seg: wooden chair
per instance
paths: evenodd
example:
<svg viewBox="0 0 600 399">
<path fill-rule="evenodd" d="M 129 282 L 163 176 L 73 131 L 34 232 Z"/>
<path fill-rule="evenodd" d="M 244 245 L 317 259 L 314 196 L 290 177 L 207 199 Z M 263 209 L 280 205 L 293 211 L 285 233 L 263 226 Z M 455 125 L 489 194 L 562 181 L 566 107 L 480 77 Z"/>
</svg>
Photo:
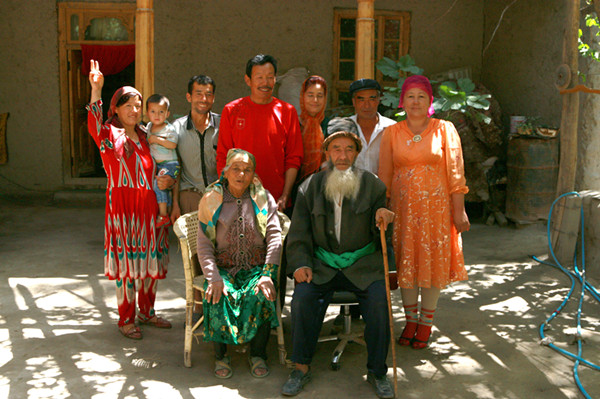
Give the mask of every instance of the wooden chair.
<svg viewBox="0 0 600 399">
<path fill-rule="evenodd" d="M 203 302 L 195 300 L 194 295 L 194 289 L 199 290 L 204 297 L 204 277 L 200 269 L 195 269 L 193 260 L 197 255 L 197 237 L 199 226 L 197 215 L 197 211 L 180 216 L 174 224 L 173 229 L 179 240 L 181 248 L 185 280 L 186 306 L 184 350 L 184 366 L 191 367 L 192 363 L 191 359 L 192 345 L 193 337 L 198 342 L 203 333 L 199 328 L 203 321 L 203 317 L 192 326 L 192 315 L 195 304 Z M 287 354 L 285 347 L 281 313 L 282 306 L 280 296 L 277 294 L 276 307 L 279 324 L 276 330 L 278 343 L 279 359 L 281 364 L 286 364 Z M 285 214 L 278 212 L 279 217 L 282 230 L 282 241 L 289 230 L 290 220 Z M 278 281 L 285 277 L 285 273 L 280 267 L 278 273 Z"/>
</svg>

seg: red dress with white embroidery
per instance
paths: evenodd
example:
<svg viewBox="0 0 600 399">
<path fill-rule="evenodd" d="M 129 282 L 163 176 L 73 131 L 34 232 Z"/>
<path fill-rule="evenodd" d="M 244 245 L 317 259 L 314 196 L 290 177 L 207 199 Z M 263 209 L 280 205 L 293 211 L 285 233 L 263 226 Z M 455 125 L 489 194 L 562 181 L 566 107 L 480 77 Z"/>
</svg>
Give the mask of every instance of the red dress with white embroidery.
<svg viewBox="0 0 600 399">
<path fill-rule="evenodd" d="M 103 123 L 102 108 L 102 100 L 87 105 L 88 113 L 88 130 L 99 149 L 107 179 L 105 222 L 104 259 L 105 275 L 111 279 L 144 279 L 148 277 L 155 279 L 162 279 L 166 277 L 168 261 L 168 228 L 155 229 L 158 207 L 153 187 L 155 165 L 151 156 L 145 133 L 138 127 L 139 144 L 128 138 L 123 129 L 108 123 Z"/>
</svg>

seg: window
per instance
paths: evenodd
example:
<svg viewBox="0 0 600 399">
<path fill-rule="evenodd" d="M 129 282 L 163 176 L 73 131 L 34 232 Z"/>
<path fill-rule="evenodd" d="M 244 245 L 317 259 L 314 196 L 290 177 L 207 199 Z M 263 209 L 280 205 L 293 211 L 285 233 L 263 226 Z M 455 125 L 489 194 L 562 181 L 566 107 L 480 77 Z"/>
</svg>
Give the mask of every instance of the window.
<svg viewBox="0 0 600 399">
<path fill-rule="evenodd" d="M 333 64 L 332 105 L 337 106 L 351 105 L 351 101 L 348 91 L 349 86 L 355 79 L 356 17 L 357 19 L 357 10 L 351 9 L 335 9 L 334 14 L 334 33 Z M 395 60 L 408 53 L 410 26 L 410 16 L 409 12 L 375 10 L 375 39 L 374 48 L 375 62 L 385 56 Z M 388 83 L 376 69 L 375 76 L 380 83 Z"/>
<path fill-rule="evenodd" d="M 92 3 L 72 2 L 67 3 L 59 3 L 59 24 L 62 29 L 64 27 L 69 34 L 65 39 L 65 44 L 75 47 L 82 43 L 91 41 L 104 42 L 120 42 L 120 44 L 127 43 L 131 44 L 135 43 L 134 30 L 135 4 Z"/>
</svg>

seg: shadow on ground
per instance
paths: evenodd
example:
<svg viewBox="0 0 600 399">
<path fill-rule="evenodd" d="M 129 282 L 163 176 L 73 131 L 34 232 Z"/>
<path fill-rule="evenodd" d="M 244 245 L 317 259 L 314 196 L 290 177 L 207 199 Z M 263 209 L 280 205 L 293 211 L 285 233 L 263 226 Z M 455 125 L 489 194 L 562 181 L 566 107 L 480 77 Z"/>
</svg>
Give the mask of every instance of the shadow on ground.
<svg viewBox="0 0 600 399">
<path fill-rule="evenodd" d="M 194 344 L 193 368 L 183 367 L 184 283 L 180 251 L 173 235 L 171 241 L 169 275 L 159 286 L 156 311 L 173 322 L 173 330 L 159 330 L 144 326 L 142 342 L 127 340 L 118 333 L 114 285 L 102 275 L 103 208 L 58 207 L 42 203 L 0 202 L 0 397 L 19 398 L 104 398 L 276 398 L 289 371 L 277 362 L 276 341 L 273 337 L 269 345 L 271 376 L 262 380 L 251 378 L 243 347 L 231 348 L 234 376 L 229 380 L 218 380 L 212 376 L 213 361 L 211 344 Z M 572 361 L 540 344 L 538 327 L 560 303 L 570 288 L 569 280 L 553 268 L 537 264 L 528 255 L 544 255 L 547 248 L 544 225 L 538 224 L 519 229 L 475 224 L 463 238 L 470 280 L 450 287 L 444 291 L 440 301 L 430 348 L 419 351 L 396 346 L 399 398 L 574 398 L 581 397 L 573 379 Z M 353 398 L 376 397 L 365 379 L 366 352 L 363 347 L 352 343 L 342 355 L 342 370 L 335 372 L 328 369 L 330 354 L 336 343 L 320 343 L 313 364 L 314 378 L 298 398 Z M 584 304 L 582 323 L 585 333 L 584 357 L 597 364 L 600 360 L 597 334 L 599 305 L 588 299 Z M 564 331 L 575 326 L 576 297 L 568 304 L 547 333 L 559 347 L 575 351 Z M 592 397 L 600 397 L 600 379 L 597 372 L 581 366 L 579 372 L 583 386 Z M 393 292 L 396 335 L 400 332 L 404 322 L 399 292 Z M 323 333 L 328 333 L 337 309 L 331 309 Z M 284 327 L 289 331 L 289 315 L 287 307 L 284 313 Z M 392 356 L 390 351 L 388 365 L 392 376 Z M 359 321 L 353 328 L 363 327 Z"/>
</svg>

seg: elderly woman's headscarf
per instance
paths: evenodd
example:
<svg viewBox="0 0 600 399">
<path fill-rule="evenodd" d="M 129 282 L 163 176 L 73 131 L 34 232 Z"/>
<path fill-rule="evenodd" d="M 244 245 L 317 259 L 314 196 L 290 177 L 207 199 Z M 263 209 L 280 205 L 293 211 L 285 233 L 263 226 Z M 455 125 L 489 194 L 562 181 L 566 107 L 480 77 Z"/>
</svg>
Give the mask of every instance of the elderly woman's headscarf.
<svg viewBox="0 0 600 399">
<path fill-rule="evenodd" d="M 216 246 L 216 227 L 222 206 L 223 202 L 223 190 L 227 180 L 222 171 L 220 179 L 210 185 L 206 188 L 199 205 L 198 217 L 202 231 L 211 241 Z M 249 185 L 248 189 L 257 222 L 256 225 L 262 237 L 265 238 L 268 212 L 268 195 L 256 173 L 253 180 Z M 255 170 L 256 166 L 255 156 L 243 149 L 233 148 L 228 151 L 226 158 L 226 164 L 224 170 L 230 166 L 233 162 L 243 162 L 251 164 Z"/>
<path fill-rule="evenodd" d="M 110 106 L 107 115 L 108 117 L 107 122 L 119 129 L 119 135 L 115 137 L 114 147 L 117 158 L 121 159 L 124 154 L 126 159 L 132 154 L 134 150 L 128 141 L 123 126 L 116 113 L 117 104 L 124 95 L 130 94 L 139 96 L 141 102 L 142 100 L 142 95 L 138 90 L 130 86 L 124 86 L 115 91 L 111 99 Z M 135 128 L 141 140 L 145 140 L 145 131 L 138 126 L 137 124 Z"/>
<path fill-rule="evenodd" d="M 425 76 L 419 75 L 413 75 L 406 78 L 402 86 L 401 91 L 401 96 L 399 106 L 399 108 L 403 108 L 403 100 L 405 93 L 409 90 L 414 88 L 418 88 L 424 91 L 429 95 L 430 101 L 430 105 L 428 111 L 428 115 L 429 117 L 435 113 L 433 106 L 433 92 L 432 87 L 429 81 Z"/>
<path fill-rule="evenodd" d="M 323 159 L 322 147 L 324 136 L 322 129 L 320 125 L 324 118 L 325 105 L 315 116 L 311 116 L 306 109 L 304 98 L 305 93 L 308 88 L 316 84 L 320 84 L 324 89 L 325 97 L 327 94 L 327 85 L 325 80 L 321 76 L 313 75 L 306 79 L 301 87 L 300 100 L 301 115 L 300 116 L 302 123 L 302 132 L 304 155 L 298 178 L 300 180 L 318 171 Z"/>
<path fill-rule="evenodd" d="M 224 172 L 234 161 L 238 162 L 242 162 L 250 164 L 255 171 L 256 167 L 256 161 L 254 155 L 247 151 L 237 148 L 233 148 L 228 151 L 226 158 L 226 164 L 221 175 L 220 179 L 224 179 Z"/>
</svg>

